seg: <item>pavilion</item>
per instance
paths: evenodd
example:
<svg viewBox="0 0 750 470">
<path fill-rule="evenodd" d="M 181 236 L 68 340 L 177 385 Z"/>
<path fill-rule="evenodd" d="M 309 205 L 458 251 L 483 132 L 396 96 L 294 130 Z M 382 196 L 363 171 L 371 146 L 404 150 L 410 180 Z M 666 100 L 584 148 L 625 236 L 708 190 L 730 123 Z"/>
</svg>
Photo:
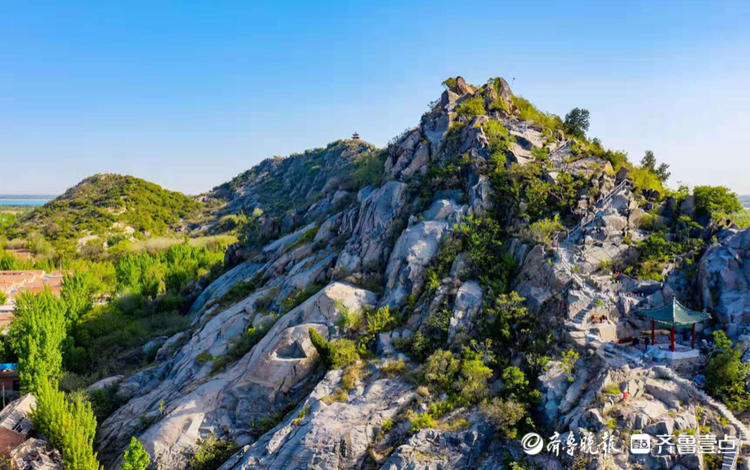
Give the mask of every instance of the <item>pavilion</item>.
<svg viewBox="0 0 750 470">
<path fill-rule="evenodd" d="M 651 344 L 655 344 L 655 322 L 667 326 L 671 328 L 671 340 L 670 351 L 675 352 L 675 331 L 676 327 L 692 326 L 691 348 L 695 348 L 695 335 L 696 329 L 695 324 L 706 320 L 710 318 L 710 314 L 689 309 L 681 304 L 677 299 L 673 297 L 672 302 L 659 308 L 641 310 L 642 314 L 651 319 Z"/>
</svg>

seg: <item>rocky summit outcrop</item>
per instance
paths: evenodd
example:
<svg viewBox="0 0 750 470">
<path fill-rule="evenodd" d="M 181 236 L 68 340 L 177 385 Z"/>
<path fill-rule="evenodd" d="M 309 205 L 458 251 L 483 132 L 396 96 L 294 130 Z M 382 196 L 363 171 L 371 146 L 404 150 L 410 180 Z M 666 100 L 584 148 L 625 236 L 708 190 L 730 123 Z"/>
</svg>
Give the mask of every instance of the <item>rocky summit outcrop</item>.
<svg viewBox="0 0 750 470">
<path fill-rule="evenodd" d="M 736 335 L 750 319 L 750 228 L 743 231 L 729 229 L 718 234 L 716 243 L 708 248 L 700 262 L 699 269 L 699 281 L 702 298 L 706 307 L 717 314 L 721 322 L 725 324 L 730 335 Z"/>
<path fill-rule="evenodd" d="M 240 211 L 252 221 L 250 241 L 227 252 L 227 270 L 203 290 L 188 312 L 191 328 L 151 344 L 155 362 L 131 376 L 106 378 L 95 387 L 111 389 L 121 406 L 101 424 L 98 439 L 101 458 L 107 468 L 116 468 L 123 448 L 136 435 L 152 457 L 153 468 L 184 469 L 209 435 L 237 449 L 221 469 L 431 469 L 506 468 L 507 462 L 523 460 L 543 468 L 570 468 L 581 463 L 565 456 L 525 455 L 518 442 L 499 431 L 506 417 L 493 416 L 469 398 L 451 405 L 449 394 L 420 385 L 423 359 L 437 348 L 492 362 L 491 342 L 472 341 L 494 325 L 491 316 L 506 315 L 494 302 L 514 289 L 537 324 L 519 333 L 514 320 L 496 334 L 522 339 L 545 330 L 543 357 L 498 353 L 515 368 L 536 360 L 540 398 L 529 412 L 539 429 L 560 431 L 563 440 L 571 433 L 620 429 L 641 430 L 652 435 L 705 427 L 745 436 L 743 424 L 673 371 L 655 368 L 637 349 L 622 345 L 649 326 L 636 314 L 640 307 L 660 307 L 678 292 L 700 291 L 705 303 L 728 325 L 742 325 L 748 313 L 750 231 L 730 230 L 720 233 L 699 264 L 699 286 L 672 263 L 664 265 L 665 282 L 634 278 L 619 271 L 641 259 L 640 242 L 651 235 L 643 220 L 666 222 L 665 212 L 634 185 L 626 166 L 616 169 L 599 144 L 570 136 L 556 117 L 536 111 L 530 103 L 514 95 L 501 77 L 475 88 L 459 77 L 445 81 L 446 89 L 420 121 L 381 150 L 354 139 L 289 157 L 268 159 L 205 196 L 222 202 L 216 224 Z M 587 462 L 589 468 L 696 468 L 699 461 L 658 456 L 600 456 Z M 321 339 L 312 344 L 310 329 L 340 348 L 357 349 L 362 357 L 343 369 L 325 370 L 317 353 L 332 361 Z M 552 214 L 544 204 L 556 204 L 554 197 L 533 206 L 524 183 L 566 200 Z M 492 370 L 485 389 L 499 397 L 513 377 Z M 456 377 L 453 392 L 484 367 L 466 367 Z M 471 232 L 472 223 L 485 219 L 482 231 Z M 494 264 L 507 266 L 507 280 Z"/>
</svg>

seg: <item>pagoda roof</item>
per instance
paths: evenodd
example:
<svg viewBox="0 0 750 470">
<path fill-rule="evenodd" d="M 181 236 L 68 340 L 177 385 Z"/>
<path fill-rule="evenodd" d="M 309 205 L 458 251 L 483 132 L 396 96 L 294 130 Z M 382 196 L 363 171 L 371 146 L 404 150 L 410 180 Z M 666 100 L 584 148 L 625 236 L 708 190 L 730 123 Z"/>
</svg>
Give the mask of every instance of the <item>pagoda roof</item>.
<svg viewBox="0 0 750 470">
<path fill-rule="evenodd" d="M 710 318 L 710 314 L 706 312 L 701 312 L 689 309 L 683 305 L 673 297 L 672 302 L 661 307 L 653 309 L 642 309 L 641 313 L 659 323 L 664 325 L 687 326 L 706 320 Z"/>
</svg>

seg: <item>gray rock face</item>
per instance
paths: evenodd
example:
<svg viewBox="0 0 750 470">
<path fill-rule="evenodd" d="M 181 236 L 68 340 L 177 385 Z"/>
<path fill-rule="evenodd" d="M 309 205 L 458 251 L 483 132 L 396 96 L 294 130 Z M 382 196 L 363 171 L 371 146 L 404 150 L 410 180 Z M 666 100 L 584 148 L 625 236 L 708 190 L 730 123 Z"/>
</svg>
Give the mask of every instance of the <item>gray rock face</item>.
<svg viewBox="0 0 750 470">
<path fill-rule="evenodd" d="M 380 378 L 361 385 L 348 394 L 346 401 L 334 401 L 327 405 L 323 399 L 333 393 L 341 377 L 341 370 L 329 372 L 304 402 L 281 423 L 256 442 L 240 451 L 221 467 L 222 470 L 277 469 L 307 469 L 360 468 L 365 460 L 368 448 L 384 420 L 393 418 L 411 399 L 414 393 L 410 384 L 396 379 Z"/>
<path fill-rule="evenodd" d="M 449 338 L 452 339 L 460 331 L 471 329 L 472 322 L 475 316 L 482 307 L 482 289 L 477 281 L 472 280 L 464 283 L 459 288 L 457 292 L 453 312 L 450 320 L 449 331 Z"/>
<path fill-rule="evenodd" d="M 309 339 L 308 328 L 315 328 L 325 337 L 331 336 L 342 306 L 354 311 L 376 304 L 376 294 L 342 283 L 332 283 L 278 320 L 266 336 L 243 357 L 223 372 L 210 376 L 211 362 L 201 363 L 195 359 L 202 353 L 212 356 L 221 356 L 228 348 L 229 340 L 244 331 L 250 322 L 242 302 L 235 305 L 208 321 L 172 359 L 158 368 L 142 372 L 122 384 L 121 389 L 135 383 L 137 388 L 129 402 L 101 424 L 101 449 L 120 448 L 133 434 L 140 438 L 153 458 L 169 468 L 183 468 L 187 458 L 199 437 L 211 430 L 241 443 L 250 441 L 247 423 L 267 416 L 305 392 L 304 383 L 313 370 L 317 354 Z M 154 422 L 143 432 L 143 423 Z M 263 294 L 257 291 L 251 298 Z"/>
<path fill-rule="evenodd" d="M 443 236 L 449 228 L 449 223 L 440 221 L 424 221 L 409 227 L 401 234 L 394 247 L 386 268 L 386 291 L 382 303 L 394 307 L 401 306 L 411 292 L 420 288 L 424 282 L 424 269 L 437 253 Z"/>
<path fill-rule="evenodd" d="M 391 181 L 371 192 L 362 198 L 358 219 L 352 235 L 338 259 L 336 266 L 337 272 L 350 273 L 374 268 L 387 259 L 386 245 L 396 226 L 405 202 L 406 183 Z"/>
<path fill-rule="evenodd" d="M 716 314 L 719 320 L 727 327 L 727 331 L 730 336 L 737 335 L 740 325 L 750 321 L 750 228 L 743 231 L 727 230 L 717 235 L 719 243 L 708 248 L 701 260 L 699 266 L 699 284 L 704 304 L 708 310 Z"/>
</svg>

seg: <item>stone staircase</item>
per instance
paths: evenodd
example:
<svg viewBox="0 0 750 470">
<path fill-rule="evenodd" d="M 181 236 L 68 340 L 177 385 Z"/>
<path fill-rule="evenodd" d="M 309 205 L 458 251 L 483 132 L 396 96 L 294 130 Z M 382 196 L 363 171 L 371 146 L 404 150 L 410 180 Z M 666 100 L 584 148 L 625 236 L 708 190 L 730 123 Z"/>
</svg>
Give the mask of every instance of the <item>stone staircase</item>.
<svg viewBox="0 0 750 470">
<path fill-rule="evenodd" d="M 692 382 L 677 375 L 674 371 L 667 367 L 660 367 L 659 373 L 667 376 L 672 380 L 688 390 L 691 396 L 695 397 L 703 403 L 711 407 L 719 413 L 737 429 L 738 444 L 736 449 L 732 451 L 723 453 L 721 470 L 735 470 L 742 446 L 750 444 L 750 432 L 744 424 L 723 404 L 717 401 L 695 386 Z"/>
<path fill-rule="evenodd" d="M 566 232 L 563 240 L 558 243 L 557 253 L 562 267 L 576 282 L 580 286 L 581 290 L 590 300 L 589 305 L 578 313 L 568 324 L 579 331 L 586 328 L 588 318 L 591 312 L 600 307 L 610 308 L 611 303 L 610 299 L 598 291 L 592 284 L 588 276 L 581 273 L 579 268 L 574 263 L 573 249 L 578 236 L 595 220 L 598 213 L 602 211 L 613 197 L 627 187 L 629 181 L 623 180 L 595 205 L 596 211 L 587 213 L 576 226 Z"/>
</svg>

